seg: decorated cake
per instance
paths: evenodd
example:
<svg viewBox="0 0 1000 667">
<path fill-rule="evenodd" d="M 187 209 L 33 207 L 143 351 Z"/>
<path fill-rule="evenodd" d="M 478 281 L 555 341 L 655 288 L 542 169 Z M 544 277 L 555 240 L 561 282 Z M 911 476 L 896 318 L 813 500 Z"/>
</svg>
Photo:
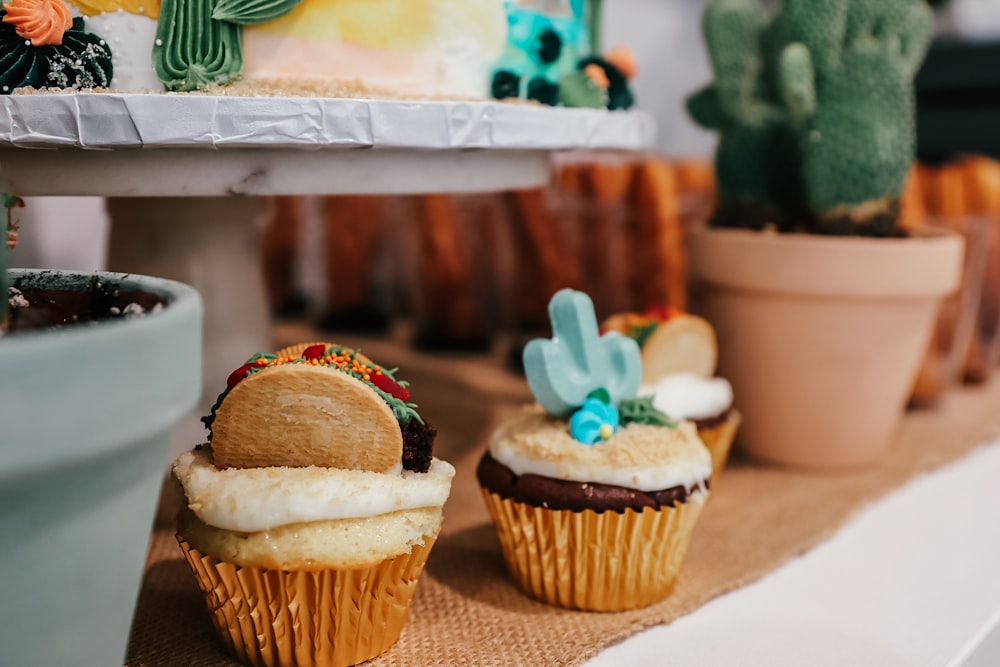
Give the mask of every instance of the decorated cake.
<svg viewBox="0 0 1000 667">
<path fill-rule="evenodd" d="M 497 428 L 477 469 L 477 476 L 497 531 L 507 567 L 517 584 L 530 595 L 553 605 L 587 610 L 610 611 L 646 606 L 667 597 L 676 584 L 692 531 L 707 498 L 712 470 L 711 457 L 691 422 L 671 419 L 654 407 L 652 398 L 638 396 L 643 370 L 637 342 L 614 331 L 599 336 L 593 304 L 586 294 L 566 289 L 554 294 L 549 306 L 553 338 L 532 340 L 524 350 L 524 371 L 537 402 Z"/>
<path fill-rule="evenodd" d="M 653 306 L 643 313 L 619 313 L 608 318 L 602 325 L 603 331 L 617 331 L 635 340 L 640 345 L 643 362 L 643 383 L 639 394 L 651 398 L 655 408 L 673 419 L 693 421 L 696 426 L 699 436 L 711 453 L 713 462 L 713 479 L 718 480 L 723 469 L 741 421 L 741 415 L 733 406 L 733 389 L 726 379 L 715 376 L 718 354 L 715 330 L 708 321 L 675 308 Z"/>
<path fill-rule="evenodd" d="M 435 430 L 420 417 L 403 381 L 356 350 L 326 343 L 316 343 L 255 356 L 233 372 L 206 422 L 211 432 L 209 443 L 182 454 L 172 466 L 187 501 L 178 518 L 178 540 L 202 590 L 215 627 L 228 651 L 244 663 L 274 667 L 313 665 L 340 667 L 365 661 L 387 650 L 397 639 L 408 614 L 410 599 L 441 525 L 443 505 L 449 494 L 454 467 L 431 456 Z"/>
<path fill-rule="evenodd" d="M 636 69 L 628 50 L 616 49 L 602 56 L 598 48 L 599 0 L 9 0 L 0 13 L 0 86 L 6 94 L 20 88 L 47 89 L 109 89 L 119 91 L 206 91 L 216 94 L 270 94 L 437 99 L 522 99 L 550 105 L 620 109 L 633 105 L 627 82 Z"/>
</svg>

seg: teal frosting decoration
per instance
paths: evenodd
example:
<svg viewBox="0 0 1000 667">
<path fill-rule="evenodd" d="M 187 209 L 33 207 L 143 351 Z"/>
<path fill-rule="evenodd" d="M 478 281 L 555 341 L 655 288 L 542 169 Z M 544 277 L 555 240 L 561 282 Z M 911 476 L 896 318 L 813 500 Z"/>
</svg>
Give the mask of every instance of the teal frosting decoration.
<svg viewBox="0 0 1000 667">
<path fill-rule="evenodd" d="M 601 388 L 607 390 L 610 405 L 616 406 L 624 399 L 636 396 L 641 383 L 642 367 L 640 350 L 635 341 L 615 332 L 599 335 L 598 324 L 592 301 L 585 293 L 564 288 L 554 295 L 548 305 L 553 334 L 551 339 L 534 339 L 524 348 L 523 361 L 529 386 L 539 404 L 549 413 L 561 417 L 567 417 L 582 406 L 592 392 Z"/>
<path fill-rule="evenodd" d="M 596 398 L 587 398 L 582 407 L 570 417 L 570 432 L 573 438 L 585 445 L 592 445 L 610 439 L 617 430 L 620 422 L 619 413 L 615 407 L 609 403 Z"/>
<path fill-rule="evenodd" d="M 505 72 L 521 78 L 520 97 L 527 97 L 530 81 L 538 79 L 556 85 L 565 76 L 575 71 L 581 58 L 589 54 L 590 38 L 587 22 L 589 14 L 586 0 L 560 0 L 563 7 L 561 13 L 552 10 L 552 2 L 505 0 L 508 23 L 507 47 L 493 69 L 495 73 Z M 560 47 L 553 58 L 553 52 L 546 48 L 547 42 L 554 35 L 558 36 Z"/>
</svg>

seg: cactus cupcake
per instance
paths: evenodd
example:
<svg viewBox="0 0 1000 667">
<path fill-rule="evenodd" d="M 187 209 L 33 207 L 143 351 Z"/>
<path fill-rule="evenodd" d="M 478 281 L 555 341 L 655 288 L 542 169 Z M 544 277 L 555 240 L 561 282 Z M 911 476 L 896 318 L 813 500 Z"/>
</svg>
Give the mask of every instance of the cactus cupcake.
<svg viewBox="0 0 1000 667">
<path fill-rule="evenodd" d="M 537 403 L 500 426 L 493 436 L 476 472 L 485 500 L 495 524 L 508 569 L 519 586 L 534 597 L 554 605 L 587 610 L 612 611 L 647 606 L 665 598 L 674 588 L 694 525 L 707 497 L 712 467 L 711 458 L 690 422 L 673 421 L 654 407 L 651 398 L 637 398 L 642 376 L 642 360 L 637 342 L 613 331 L 600 337 L 592 301 L 583 293 L 562 289 L 549 304 L 553 339 L 531 341 L 524 350 L 524 368 Z"/>
<path fill-rule="evenodd" d="M 180 455 L 172 467 L 188 503 L 179 516 L 178 539 L 203 592 L 214 625 L 228 651 L 245 664 L 269 667 L 309 666 L 344 667 L 368 660 L 388 649 L 399 637 L 419 575 L 438 533 L 455 469 L 430 455 L 435 432 L 416 412 L 405 383 L 355 350 L 324 342 L 258 355 L 233 372 L 209 419 L 211 443 Z"/>
<path fill-rule="evenodd" d="M 715 332 L 709 321 L 674 308 L 652 307 L 644 313 L 622 313 L 611 316 L 602 325 L 603 330 L 620 332 L 633 339 L 640 345 L 643 363 L 643 384 L 639 395 L 652 397 L 654 407 L 672 419 L 693 421 L 699 436 L 711 453 L 713 465 L 713 481 L 717 482 L 726 462 L 742 418 L 733 405 L 732 387 L 726 379 L 715 376 L 718 354 Z"/>
</svg>

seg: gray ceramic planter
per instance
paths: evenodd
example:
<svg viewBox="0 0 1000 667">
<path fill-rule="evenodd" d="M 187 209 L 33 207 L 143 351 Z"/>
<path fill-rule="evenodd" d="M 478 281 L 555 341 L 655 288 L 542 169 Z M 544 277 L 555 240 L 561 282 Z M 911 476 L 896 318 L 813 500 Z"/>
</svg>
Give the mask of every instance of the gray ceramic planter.
<svg viewBox="0 0 1000 667">
<path fill-rule="evenodd" d="M 0 598 L 0 645 L 5 665 L 122 665 L 156 503 L 168 462 L 170 429 L 197 402 L 201 381 L 201 302 L 196 291 L 174 281 L 104 273 L 102 278 L 121 281 L 123 289 L 138 289 L 166 296 L 168 305 L 161 311 L 137 317 L 0 337 Z M 89 282 L 94 275 L 11 270 L 11 277 L 35 286 L 78 289 Z"/>
</svg>

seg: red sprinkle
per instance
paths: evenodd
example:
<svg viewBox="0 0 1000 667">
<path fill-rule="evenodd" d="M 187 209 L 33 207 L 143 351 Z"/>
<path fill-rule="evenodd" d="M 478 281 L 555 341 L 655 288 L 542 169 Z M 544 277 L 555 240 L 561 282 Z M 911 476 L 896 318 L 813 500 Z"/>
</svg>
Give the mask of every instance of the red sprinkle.
<svg viewBox="0 0 1000 667">
<path fill-rule="evenodd" d="M 660 322 L 665 322 L 667 321 L 679 313 L 678 309 L 670 306 L 658 305 L 651 305 L 646 310 L 644 314 L 649 317 Z"/>
<path fill-rule="evenodd" d="M 383 374 L 377 374 L 371 376 L 370 380 L 376 387 L 398 399 L 404 401 L 408 401 L 410 397 L 410 393 L 408 389 L 398 384 L 387 375 Z"/>
<path fill-rule="evenodd" d="M 322 344 L 318 344 L 307 347 L 302 353 L 301 357 L 308 360 L 318 359 L 324 356 L 326 350 L 326 346 Z"/>
<path fill-rule="evenodd" d="M 231 373 L 227 380 L 227 386 L 230 391 L 241 381 L 245 378 L 250 370 L 259 367 L 254 363 L 248 363 L 240 367 Z"/>
</svg>

